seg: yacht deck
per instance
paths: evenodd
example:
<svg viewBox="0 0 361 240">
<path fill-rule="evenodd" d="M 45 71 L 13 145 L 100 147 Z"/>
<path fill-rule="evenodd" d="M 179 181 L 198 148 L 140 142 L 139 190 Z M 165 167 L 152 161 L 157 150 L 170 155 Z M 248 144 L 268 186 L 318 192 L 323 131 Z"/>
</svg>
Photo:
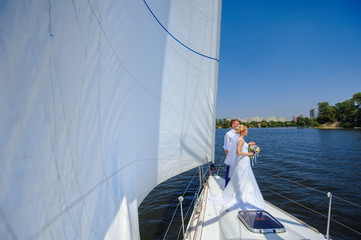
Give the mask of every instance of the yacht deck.
<svg viewBox="0 0 361 240">
<path fill-rule="evenodd" d="M 282 240 L 282 239 L 291 240 L 295 239 L 300 240 L 312 239 L 317 240 L 323 240 L 326 238 L 315 229 L 293 216 L 266 201 L 266 211 L 269 213 L 285 226 L 286 231 L 282 233 L 255 233 L 248 230 L 245 226 L 238 218 L 238 210 L 231 210 L 229 211 L 213 205 L 210 199 L 210 195 L 218 195 L 224 190 L 224 179 L 218 176 L 211 176 L 208 181 L 208 185 L 205 186 L 200 196 L 199 201 L 191 217 L 186 233 L 186 239 L 238 239 L 249 240 L 253 239 Z"/>
</svg>

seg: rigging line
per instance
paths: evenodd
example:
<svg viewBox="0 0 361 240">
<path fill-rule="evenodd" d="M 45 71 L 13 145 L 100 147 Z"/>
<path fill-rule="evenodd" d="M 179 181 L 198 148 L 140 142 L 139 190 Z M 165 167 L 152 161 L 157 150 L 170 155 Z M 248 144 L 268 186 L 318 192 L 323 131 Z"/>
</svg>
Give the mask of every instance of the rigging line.
<svg viewBox="0 0 361 240">
<path fill-rule="evenodd" d="M 218 166 L 217 172 L 217 176 L 218 174 L 220 169 L 223 161 L 223 158 L 224 160 L 226 156 L 222 156 L 220 162 Z"/>
<path fill-rule="evenodd" d="M 189 207 L 185 216 L 185 220 L 187 216 L 189 212 L 189 210 L 192 208 Z M 194 201 L 195 197 L 193 197 L 191 202 L 190 205 L 191 207 Z M 200 185 L 197 190 L 198 192 L 201 188 L 201 187 Z M 195 175 L 197 172 L 196 170 Z"/>
<path fill-rule="evenodd" d="M 190 205 L 191 206 L 192 206 L 195 199 L 197 199 L 199 201 L 199 194 L 203 186 L 199 186 L 197 190 L 196 189 L 197 195 L 198 197 L 193 197 L 191 202 Z M 185 216 L 185 219 L 187 219 L 188 214 L 191 209 L 191 207 L 189 207 Z M 195 211 L 198 207 L 199 209 L 199 202 L 194 206 L 193 210 Z M 179 237 L 180 233 L 182 229 L 181 225 L 179 228 L 179 229 L 177 240 Z M 189 221 L 192 221 L 192 219 L 189 219 Z M 192 214 L 191 217 L 193 216 Z"/>
<path fill-rule="evenodd" d="M 170 222 L 163 238 L 163 240 L 167 238 L 166 237 L 170 228 L 170 226 L 171 226 L 173 221 L 178 208 L 180 204 L 179 201 L 177 205 L 177 206 L 173 214 L 172 218 Z"/>
<path fill-rule="evenodd" d="M 188 215 L 189 211 L 193 208 L 189 207 L 185 216 L 184 219 L 188 219 L 187 218 Z M 193 203 L 195 199 L 196 199 L 198 198 L 194 197 L 192 198 L 192 202 L 188 205 L 193 206 Z M 182 226 L 179 227 L 178 235 L 177 240 L 179 237 L 180 233 L 182 229 Z M 197 190 L 198 191 L 197 195 L 199 195 L 199 193 L 202 187 L 200 185 Z M 194 211 L 200 206 L 196 206 L 198 205 L 196 204 L 193 209 Z M 189 219 L 189 222 L 193 220 L 191 219 Z M 192 215 L 191 216 L 192 218 Z"/>
<path fill-rule="evenodd" d="M 281 179 L 289 182 L 294 183 L 296 184 L 310 189 L 323 194 L 327 194 L 328 193 L 319 190 L 315 188 L 310 187 L 306 185 L 299 183 L 295 181 L 290 180 L 276 175 L 272 174 L 261 169 L 260 171 L 264 172 L 265 173 Z M 346 202 L 350 204 L 361 208 L 361 205 L 357 204 L 341 198 L 334 195 L 332 196 L 342 201 Z"/>
<path fill-rule="evenodd" d="M 178 208 L 180 204 L 179 201 L 177 205 L 177 206 L 174 212 L 171 220 L 169 224 L 163 239 L 164 240 L 165 238 L 166 237 L 171 225 L 172 225 L 174 217 Z M 184 196 L 188 189 L 190 185 L 193 181 L 195 177 L 195 176 L 197 173 L 197 171 L 195 171 L 195 174 L 193 176 L 186 189 L 183 193 L 182 196 Z M 186 218 L 188 214 L 189 208 L 188 210 L 185 217 Z M 193 203 L 193 200 L 192 201 Z"/>
<path fill-rule="evenodd" d="M 281 179 L 289 182 L 294 183 L 301 186 L 311 189 L 315 191 L 323 194 L 327 194 L 328 193 L 319 190 L 315 188 L 310 187 L 306 185 L 299 183 L 295 181 L 290 180 L 276 175 L 265 171 L 261 169 L 261 171 L 265 173 Z"/>
<path fill-rule="evenodd" d="M 350 227 L 349 227 L 346 225 L 333 219 L 330 220 L 350 230 L 360 235 L 361 235 L 361 232 L 356 231 L 358 230 L 353 229 Z"/>
<path fill-rule="evenodd" d="M 187 219 L 188 214 L 191 209 L 191 207 L 189 207 L 187 211 L 184 219 Z M 196 194 L 198 195 L 202 187 L 203 186 L 199 186 L 197 190 L 195 191 L 199 192 Z M 191 206 L 192 206 L 194 201 L 194 200 L 197 198 L 193 197 L 191 202 L 190 205 Z M 179 229 L 177 240 L 178 239 L 181 231 L 181 226 Z M 195 171 L 195 175 L 197 172 L 199 171 Z M 196 208 L 195 206 L 194 210 Z M 192 219 L 188 220 L 191 221 L 191 220 Z"/>
<path fill-rule="evenodd" d="M 205 161 L 208 167 L 206 173 L 209 171 L 211 175 L 211 169 L 210 162 L 209 162 L 207 157 L 206 157 L 202 160 Z"/>
<path fill-rule="evenodd" d="M 184 219 L 187 219 L 187 217 L 189 213 L 192 208 L 190 207 L 189 207 L 185 215 Z M 193 203 L 196 198 L 197 197 L 193 197 L 191 203 L 190 202 L 189 206 L 193 206 Z M 179 229 L 177 240 L 179 237 L 180 233 L 182 229 L 182 226 L 180 226 Z M 191 219 L 188 220 L 191 221 Z M 200 187 L 197 189 L 198 190 Z"/>
<path fill-rule="evenodd" d="M 190 207 L 189 207 L 185 215 L 184 219 L 187 219 L 187 217 L 189 213 L 192 208 Z M 182 229 L 182 226 L 180 226 L 179 229 L 177 239 L 179 239 L 179 236 Z M 191 203 L 190 202 L 189 206 L 192 206 L 194 201 L 196 198 L 197 197 L 193 197 Z M 198 187 L 197 192 L 200 188 L 202 187 Z M 191 221 L 191 219 L 188 220 Z"/>
<path fill-rule="evenodd" d="M 312 209 L 304 205 L 293 200 L 286 197 L 271 190 L 266 187 L 262 186 L 262 188 L 264 188 L 271 192 L 284 198 L 296 204 L 300 205 L 300 206 L 316 213 L 326 218 L 328 218 L 329 217 Z M 337 221 L 337 220 L 332 219 L 330 220 L 344 227 L 349 229 L 350 230 L 351 230 L 360 235 L 361 235 L 361 233 L 349 227 L 344 224 Z"/>
<path fill-rule="evenodd" d="M 327 218 L 327 216 L 308 207 L 300 203 L 295 201 L 280 194 L 267 188 L 267 187 L 262 186 L 262 188 L 264 188 L 269 191 L 273 193 L 290 201 L 298 205 L 300 205 L 300 206 L 309 210 L 326 218 Z"/>
<path fill-rule="evenodd" d="M 361 205 L 359 205 L 355 203 L 349 201 L 341 198 L 334 195 L 332 195 L 333 197 L 348 203 L 350 204 L 361 208 Z"/>
<path fill-rule="evenodd" d="M 148 9 L 151 14 L 158 23 L 166 32 L 167 33 L 176 41 L 184 47 L 189 50 L 201 56 L 212 60 L 219 61 L 219 59 L 205 55 L 192 49 L 183 43 L 179 40 L 167 30 L 164 26 L 158 19 L 150 8 L 146 1 L 147 0 L 143 0 L 144 3 Z"/>
<path fill-rule="evenodd" d="M 189 207 L 185 215 L 185 218 L 183 219 L 186 219 L 191 208 L 192 207 L 190 207 Z M 191 206 L 193 205 L 193 203 L 196 198 L 197 197 L 193 197 L 191 202 L 190 205 Z"/>
<path fill-rule="evenodd" d="M 185 215 L 184 219 L 187 219 L 188 214 L 191 208 L 192 207 L 189 207 Z M 182 226 L 180 226 L 179 229 L 177 239 L 179 239 L 180 233 L 182 230 Z M 192 206 L 195 199 L 195 197 L 193 197 L 191 203 L 188 205 Z"/>
<path fill-rule="evenodd" d="M 195 171 L 195 173 L 192 178 L 187 187 L 183 193 L 182 195 L 184 198 L 184 196 L 192 182 L 193 182 L 194 179 L 196 174 L 197 174 L 197 171 Z"/>
</svg>

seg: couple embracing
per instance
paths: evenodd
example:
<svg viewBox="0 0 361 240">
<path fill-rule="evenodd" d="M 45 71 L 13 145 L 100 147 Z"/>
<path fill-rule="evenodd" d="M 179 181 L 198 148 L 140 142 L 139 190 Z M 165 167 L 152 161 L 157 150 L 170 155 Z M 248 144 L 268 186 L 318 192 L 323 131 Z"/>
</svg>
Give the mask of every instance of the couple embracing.
<svg viewBox="0 0 361 240">
<path fill-rule="evenodd" d="M 244 125 L 240 125 L 239 120 L 233 119 L 230 123 L 232 128 L 225 136 L 225 142 L 224 147 L 227 156 L 225 162 L 227 166 L 226 177 L 226 186 L 222 194 L 214 197 L 213 201 L 215 204 L 227 209 L 254 210 L 264 210 L 265 204 L 263 197 L 260 191 L 252 170 L 249 156 L 255 155 L 254 153 L 248 151 L 249 146 L 256 144 L 253 142 L 247 143 L 244 138 L 248 135 L 248 128 Z"/>
</svg>

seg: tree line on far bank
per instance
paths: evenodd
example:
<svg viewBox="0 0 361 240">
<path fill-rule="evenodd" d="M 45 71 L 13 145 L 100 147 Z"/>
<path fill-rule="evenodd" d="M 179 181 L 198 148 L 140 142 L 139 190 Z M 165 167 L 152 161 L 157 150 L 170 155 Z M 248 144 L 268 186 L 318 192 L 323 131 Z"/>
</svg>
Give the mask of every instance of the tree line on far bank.
<svg viewBox="0 0 361 240">
<path fill-rule="evenodd" d="M 340 103 L 336 103 L 335 106 L 330 106 L 328 102 L 324 102 L 318 103 L 318 107 L 319 113 L 317 120 L 320 124 L 329 123 L 340 122 L 340 127 L 348 128 L 357 127 L 361 127 L 361 92 L 353 94 L 352 98 Z"/>
<path fill-rule="evenodd" d="M 298 126 L 296 122 L 294 121 L 277 122 L 273 121 L 268 122 L 264 120 L 260 122 L 253 121 L 249 123 L 247 122 L 241 122 L 240 120 L 240 124 L 246 125 L 248 128 L 263 127 L 296 127 Z M 219 128 L 230 128 L 230 124 L 228 119 L 224 118 L 222 119 L 217 119 L 216 122 L 216 127 Z"/>
<path fill-rule="evenodd" d="M 361 92 L 353 94 L 352 98 L 340 103 L 336 103 L 335 106 L 330 106 L 328 102 L 324 102 L 318 103 L 318 109 L 319 111 L 317 119 L 311 119 L 307 117 L 297 117 L 297 124 L 295 121 L 277 122 L 272 121 L 268 122 L 264 120 L 260 122 L 255 122 L 255 121 L 248 123 L 249 122 L 244 123 L 240 122 L 242 124 L 247 126 L 248 128 L 253 127 L 319 127 L 323 124 L 331 124 L 339 121 L 339 126 L 346 128 L 361 127 Z M 225 118 L 221 119 L 216 119 L 216 128 L 230 128 L 229 120 Z"/>
</svg>

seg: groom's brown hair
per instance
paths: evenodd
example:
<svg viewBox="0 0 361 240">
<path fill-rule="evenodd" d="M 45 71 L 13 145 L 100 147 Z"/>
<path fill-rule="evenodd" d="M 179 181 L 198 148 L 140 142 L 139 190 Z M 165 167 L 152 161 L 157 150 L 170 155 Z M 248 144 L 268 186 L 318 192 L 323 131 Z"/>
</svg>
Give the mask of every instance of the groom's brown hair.
<svg viewBox="0 0 361 240">
<path fill-rule="evenodd" d="M 237 119 L 232 119 L 230 122 L 230 126 L 232 127 L 233 122 L 238 121 Z"/>
</svg>

